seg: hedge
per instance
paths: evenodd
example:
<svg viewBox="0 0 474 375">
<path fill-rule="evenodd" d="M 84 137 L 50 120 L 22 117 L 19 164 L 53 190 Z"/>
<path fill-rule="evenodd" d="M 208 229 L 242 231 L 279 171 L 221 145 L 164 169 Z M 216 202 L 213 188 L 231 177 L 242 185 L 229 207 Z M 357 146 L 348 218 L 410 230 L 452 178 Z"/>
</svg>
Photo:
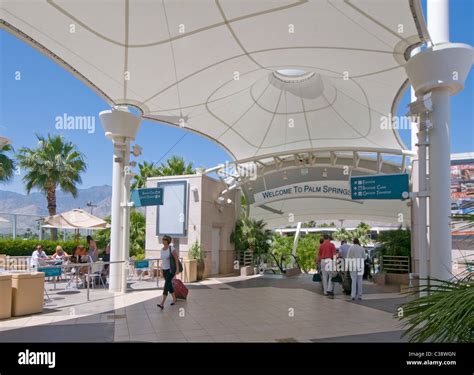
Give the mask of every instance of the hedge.
<svg viewBox="0 0 474 375">
<path fill-rule="evenodd" d="M 80 244 L 86 246 L 85 240 L 78 243 L 75 241 L 68 241 L 64 242 L 62 241 L 40 240 L 26 240 L 18 239 L 14 240 L 10 239 L 0 239 L 0 254 L 5 254 L 11 256 L 31 256 L 37 245 L 41 244 L 43 247 L 46 254 L 50 255 L 54 254 L 56 246 L 60 245 L 66 253 L 71 254 L 74 247 Z"/>
</svg>

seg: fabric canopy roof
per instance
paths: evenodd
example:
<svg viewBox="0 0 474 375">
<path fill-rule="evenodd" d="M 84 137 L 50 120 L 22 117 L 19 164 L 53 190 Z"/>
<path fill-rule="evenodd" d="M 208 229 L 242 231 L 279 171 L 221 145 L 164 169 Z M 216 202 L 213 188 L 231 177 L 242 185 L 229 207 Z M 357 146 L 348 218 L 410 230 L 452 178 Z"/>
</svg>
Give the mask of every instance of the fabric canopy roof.
<svg viewBox="0 0 474 375">
<path fill-rule="evenodd" d="M 381 154 L 409 155 L 396 130 L 381 123 L 395 114 L 399 100 L 408 83 L 404 65 L 412 48 L 429 40 L 419 0 L 312 0 L 288 0 L 254 1 L 245 0 L 153 1 L 146 0 L 86 1 L 49 0 L 43 1 L 20 1 L 4 0 L 1 4 L 1 26 L 25 41 L 63 66 L 92 88 L 112 105 L 133 105 L 141 111 L 144 118 L 179 126 L 205 136 L 224 147 L 234 159 L 242 162 L 267 160 L 281 162 L 285 155 L 305 155 L 313 161 L 313 152 L 330 152 L 333 167 L 339 152 L 354 152 L 354 166 L 358 163 L 358 152 L 376 153 L 378 166 L 371 173 L 383 173 Z M 302 219 L 315 219 L 314 212 L 322 218 L 341 218 L 346 215 L 392 222 L 395 214 L 407 211 L 405 202 L 372 202 L 364 204 L 318 198 L 305 198 L 259 205 L 253 202 L 252 216 L 266 218 L 273 226 L 287 223 L 285 216 L 289 212 Z M 401 166 L 386 173 L 405 172 L 405 157 Z M 247 196 L 251 198 L 253 193 L 243 186 Z"/>
<path fill-rule="evenodd" d="M 44 225 L 41 226 L 44 228 L 50 228 L 73 229 L 103 229 L 111 226 L 103 220 L 80 209 L 73 209 L 73 210 L 62 213 L 52 216 L 46 217 L 44 220 Z"/>
<path fill-rule="evenodd" d="M 237 160 L 282 152 L 316 149 L 323 147 L 350 147 L 398 152 L 405 148 L 395 130 L 380 127 L 380 118 L 393 112 L 407 78 L 403 66 L 410 48 L 428 39 L 418 0 L 352 0 L 306 1 L 284 0 L 260 1 L 232 0 L 168 1 L 68 1 L 64 0 L 24 1 L 4 0 L 1 5 L 2 26 L 26 41 L 71 71 L 100 94 L 112 105 L 133 104 L 142 111 L 144 117 L 181 126 L 206 136 L 221 145 Z"/>
</svg>

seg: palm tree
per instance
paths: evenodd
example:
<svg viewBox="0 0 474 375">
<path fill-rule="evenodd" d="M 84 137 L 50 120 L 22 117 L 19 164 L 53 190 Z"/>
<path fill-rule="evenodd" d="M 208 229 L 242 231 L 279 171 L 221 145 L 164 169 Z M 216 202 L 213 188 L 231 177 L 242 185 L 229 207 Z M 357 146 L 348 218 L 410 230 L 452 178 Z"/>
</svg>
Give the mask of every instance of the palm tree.
<svg viewBox="0 0 474 375">
<path fill-rule="evenodd" d="M 77 150 L 77 148 L 72 142 L 65 142 L 61 136 L 54 136 L 48 135 L 46 138 L 37 134 L 38 144 L 38 148 L 32 148 L 24 147 L 19 150 L 17 157 L 19 164 L 26 172 L 23 178 L 28 195 L 34 187 L 46 194 L 48 212 L 50 216 L 56 214 L 56 192 L 58 185 L 62 191 L 71 193 L 73 197 L 77 197 L 77 189 L 76 185 L 82 182 L 80 174 L 87 169 L 83 154 Z M 51 229 L 51 237 L 54 242 L 57 238 L 57 229 Z"/>
<path fill-rule="evenodd" d="M 134 182 L 132 183 L 131 188 L 133 190 L 139 188 L 145 188 L 146 186 L 146 182 L 147 178 L 160 175 L 160 171 L 157 167 L 155 162 L 148 162 L 144 161 L 143 163 L 139 163 L 139 174 L 135 176 Z"/>
<path fill-rule="evenodd" d="M 0 150 L 0 182 L 7 182 L 12 178 L 14 173 L 15 165 L 14 161 L 8 157 L 5 153 L 8 152 L 12 151 L 12 147 L 9 145 L 4 145 Z"/>
<path fill-rule="evenodd" d="M 416 288 L 410 293 L 414 296 L 418 295 L 421 289 L 426 295 L 415 299 L 401 305 L 395 315 L 401 320 L 405 320 L 406 330 L 402 336 L 409 336 L 411 342 L 459 342 L 472 343 L 474 339 L 474 277 L 470 274 L 447 281 L 434 279 L 430 279 L 430 284 Z"/>
<path fill-rule="evenodd" d="M 186 164 L 184 158 L 175 155 L 167 160 L 166 164 L 162 163 L 160 167 L 158 168 L 160 177 L 161 176 L 184 175 L 191 174 L 195 174 L 196 172 L 193 167 L 193 163 Z"/>
</svg>

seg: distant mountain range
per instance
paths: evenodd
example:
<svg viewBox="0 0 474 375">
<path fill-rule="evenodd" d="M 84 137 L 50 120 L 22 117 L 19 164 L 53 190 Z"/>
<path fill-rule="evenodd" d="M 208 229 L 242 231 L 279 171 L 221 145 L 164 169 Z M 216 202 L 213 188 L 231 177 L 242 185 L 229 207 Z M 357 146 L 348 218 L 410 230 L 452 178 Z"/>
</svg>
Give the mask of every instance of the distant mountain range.
<svg viewBox="0 0 474 375">
<path fill-rule="evenodd" d="M 0 233 L 7 233 L 11 232 L 11 226 L 12 216 L 7 214 L 37 215 L 39 217 L 28 216 L 17 216 L 17 232 L 23 232 L 28 228 L 34 231 L 36 218 L 48 215 L 46 198 L 44 194 L 37 192 L 32 193 L 28 195 L 2 190 L 0 190 L 0 217 L 10 221 L 10 223 L 0 223 Z M 85 189 L 78 189 L 78 195 L 74 199 L 71 194 L 60 191 L 57 192 L 57 211 L 58 213 L 77 208 L 83 209 L 90 213 L 90 207 L 86 207 L 89 202 L 98 207 L 93 207 L 93 215 L 103 218 L 110 215 L 112 187 L 107 184 L 102 186 L 96 186 Z"/>
</svg>

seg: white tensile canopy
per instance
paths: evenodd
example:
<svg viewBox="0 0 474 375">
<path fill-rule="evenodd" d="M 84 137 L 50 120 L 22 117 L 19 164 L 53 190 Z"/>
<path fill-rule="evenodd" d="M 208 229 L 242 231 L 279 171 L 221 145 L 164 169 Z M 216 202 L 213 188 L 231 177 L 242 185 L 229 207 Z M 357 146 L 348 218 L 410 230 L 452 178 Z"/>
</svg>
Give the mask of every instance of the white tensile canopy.
<svg viewBox="0 0 474 375">
<path fill-rule="evenodd" d="M 111 224 L 109 224 L 102 219 L 88 213 L 81 209 L 73 209 L 73 210 L 62 213 L 56 215 L 45 217 L 43 228 L 77 229 L 91 229 L 93 230 L 109 228 Z"/>
<path fill-rule="evenodd" d="M 327 152 L 332 162 L 327 168 L 343 168 L 335 160 L 343 153 L 349 153 L 358 161 L 360 152 L 370 153 L 378 162 L 372 173 L 383 172 L 383 155 L 410 155 L 395 130 L 381 125 L 382 119 L 394 115 L 400 98 L 408 84 L 404 66 L 411 49 L 429 39 L 418 0 L 347 0 L 309 1 L 287 0 L 257 1 L 212 0 L 188 1 L 76 1 L 54 0 L 25 2 L 4 0 L 2 4 L 2 26 L 56 61 L 81 79 L 112 105 L 135 105 L 145 118 L 178 126 L 206 136 L 226 149 L 235 161 L 260 161 L 266 159 L 280 163 L 286 156 L 302 155 L 312 161 L 316 152 Z M 370 205 L 340 202 L 341 212 L 370 214 Z M 398 202 L 398 208 L 391 210 L 396 204 L 386 204 L 384 219 L 391 221 L 406 203 Z M 305 210 L 312 206 L 314 212 L 329 213 L 319 201 L 309 200 Z M 405 171 L 405 158 L 396 171 Z"/>
</svg>

